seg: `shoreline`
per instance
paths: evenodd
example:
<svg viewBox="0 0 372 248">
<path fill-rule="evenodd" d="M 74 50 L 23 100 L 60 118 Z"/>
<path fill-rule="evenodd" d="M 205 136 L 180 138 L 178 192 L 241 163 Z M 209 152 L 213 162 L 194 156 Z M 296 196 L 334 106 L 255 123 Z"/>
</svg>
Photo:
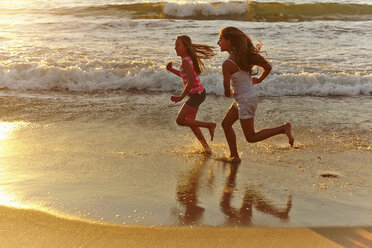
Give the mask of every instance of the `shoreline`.
<svg viewBox="0 0 372 248">
<path fill-rule="evenodd" d="M 207 157 L 200 153 L 200 145 L 189 129 L 177 127 L 174 119 L 179 109 L 178 105 L 171 106 L 166 112 L 169 98 L 162 94 L 152 97 L 127 94 L 123 100 L 115 98 L 111 101 L 105 98 L 94 99 L 81 97 L 75 101 L 28 99 L 4 99 L 3 118 L 10 119 L 17 118 L 20 122 L 2 122 L 1 173 L 0 204 L 8 205 L 7 198 L 29 205 L 49 209 L 75 216 L 86 216 L 96 221 L 103 220 L 119 224 L 146 225 L 200 224 L 204 226 L 220 226 L 231 225 L 276 227 L 327 226 L 369 226 L 371 217 L 371 187 L 369 183 L 372 173 L 368 162 L 370 157 L 370 134 L 365 132 L 371 124 L 366 122 L 364 100 L 345 103 L 310 98 L 304 101 L 300 99 L 263 100 L 260 109 L 262 114 L 257 122 L 257 130 L 281 123 L 282 117 L 290 113 L 288 120 L 296 123 L 294 130 L 296 136 L 295 149 L 289 148 L 286 137 L 280 136 L 255 144 L 247 143 L 237 122 L 236 131 L 242 162 L 236 169 L 221 161 L 228 150 L 222 128 L 218 125 L 212 145 L 213 154 Z M 319 124 L 306 123 L 308 114 L 315 114 L 315 109 L 325 103 L 331 112 L 340 106 L 350 111 L 360 110 L 357 131 L 352 126 L 355 120 L 353 115 L 338 126 L 341 111 L 319 116 Z M 206 121 L 222 119 L 223 107 L 215 108 L 215 104 L 223 106 L 228 104 L 224 99 L 214 98 L 206 104 L 198 119 Z M 291 111 L 291 101 L 310 107 L 296 119 L 299 110 Z M 279 103 L 282 107 L 280 111 L 275 108 Z M 140 134 L 132 130 L 141 130 Z"/>
<path fill-rule="evenodd" d="M 0 233 L 0 247 L 7 247 L 176 247 L 224 247 L 228 246 L 235 247 L 257 247 L 322 247 L 333 248 L 358 246 L 359 247 L 372 247 L 372 227 L 331 227 L 309 228 L 305 227 L 291 228 L 273 228 L 257 227 L 243 228 L 221 227 L 158 227 L 124 226 L 115 224 L 99 223 L 56 216 L 49 213 L 31 209 L 22 209 L 4 206 L 0 206 Z"/>
<path fill-rule="evenodd" d="M 2 98 L 4 119 L 17 119 L 21 122 L 2 122 L 1 170 L 0 204 L 8 205 L 12 202 L 21 203 L 60 216 L 79 216 L 92 220 L 118 224 L 120 231 L 139 225 L 164 230 L 232 230 L 239 230 L 243 236 L 256 237 L 248 233 L 261 227 L 271 230 L 297 230 L 302 227 L 315 228 L 362 226 L 371 226 L 371 168 L 369 164 L 371 135 L 365 131 L 371 126 L 366 117 L 370 111 L 368 99 L 350 100 L 343 102 L 330 99 L 297 98 L 272 100 L 262 99 L 257 129 L 269 127 L 281 122 L 283 115 L 295 123 L 296 149 L 290 149 L 285 137 L 280 136 L 255 144 L 246 143 L 238 123 L 236 127 L 239 147 L 243 161 L 237 168 L 220 161 L 228 149 L 221 126 L 219 126 L 212 144 L 213 154 L 207 157 L 200 154 L 199 144 L 189 129 L 178 127 L 174 121 L 179 105 L 168 105 L 168 97 L 164 94 L 153 96 L 127 94 L 124 99 L 81 97 L 75 101 L 51 99 Z M 212 97 L 200 114 L 199 120 L 220 120 L 228 100 Z M 13 220 L 29 221 L 22 216 L 29 215 L 33 211 L 24 210 L 12 212 Z M 307 123 L 309 115 L 317 116 L 318 124 Z M 354 111 L 348 119 L 341 115 L 343 111 Z M 317 109 L 327 105 L 327 112 L 316 114 Z M 70 229 L 71 222 L 66 222 L 60 230 Z M 46 217 L 35 218 L 34 223 L 42 223 Z M 90 229 L 98 225 L 89 222 L 85 228 Z M 187 229 L 184 224 L 199 226 Z M 35 235 L 31 234 L 24 240 L 30 240 Z M 9 220 L 7 226 L 16 224 Z M 9 239 L 13 235 L 3 235 Z"/>
</svg>

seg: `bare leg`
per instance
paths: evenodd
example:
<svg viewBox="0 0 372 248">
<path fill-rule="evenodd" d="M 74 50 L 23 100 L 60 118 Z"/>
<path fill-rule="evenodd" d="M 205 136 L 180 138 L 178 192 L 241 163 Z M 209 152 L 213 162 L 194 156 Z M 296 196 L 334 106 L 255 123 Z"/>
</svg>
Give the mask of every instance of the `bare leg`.
<svg viewBox="0 0 372 248">
<path fill-rule="evenodd" d="M 195 126 L 189 126 L 191 130 L 192 130 L 194 134 L 198 139 L 202 145 L 205 151 L 209 152 L 211 151 L 209 146 L 202 133 L 199 127 Z M 195 120 L 197 112 L 194 113 L 189 115 L 186 119 L 189 120 Z"/>
<path fill-rule="evenodd" d="M 178 125 L 185 126 L 189 126 L 195 135 L 201 143 L 206 151 L 210 151 L 210 149 L 200 129 L 200 127 L 208 128 L 209 131 L 211 135 L 211 139 L 213 140 L 214 132 L 216 125 L 215 123 L 214 123 L 203 122 L 195 120 L 198 109 L 199 108 L 196 108 L 192 107 L 185 103 L 182 107 L 177 117 L 176 121 Z"/>
<path fill-rule="evenodd" d="M 294 139 L 291 132 L 291 127 L 290 123 L 287 123 L 281 126 L 276 127 L 272 128 L 264 129 L 256 133 L 254 129 L 254 118 L 249 118 L 251 119 L 242 119 L 240 120 L 243 131 L 247 141 L 251 143 L 253 143 L 258 142 L 279 134 L 286 134 L 289 140 L 289 143 L 293 146 Z"/>
<path fill-rule="evenodd" d="M 294 138 L 292 134 L 291 125 L 290 123 L 286 123 L 285 126 L 285 132 L 288 138 L 289 142 L 289 144 L 293 147 L 294 142 Z"/>
<path fill-rule="evenodd" d="M 192 107 L 185 103 L 178 114 L 176 121 L 178 125 L 183 126 L 196 127 L 201 128 L 199 127 L 207 128 L 209 131 L 211 136 L 211 140 L 213 140 L 214 135 L 214 131 L 216 127 L 216 123 L 207 122 L 203 122 L 195 120 L 195 117 L 197 113 L 198 109 L 199 108 Z M 188 118 L 189 115 L 194 116 L 194 118 Z"/>
<path fill-rule="evenodd" d="M 209 128 L 208 129 L 210 134 L 211 140 L 212 141 L 213 141 L 215 128 L 216 128 L 216 123 L 212 123 L 214 124 Z"/>
<path fill-rule="evenodd" d="M 231 161 L 235 162 L 239 162 L 240 160 L 237 149 L 236 138 L 235 132 L 234 131 L 232 127 L 234 123 L 238 120 L 238 111 L 232 104 L 231 106 L 224 118 L 222 122 L 222 126 L 225 134 L 226 139 L 228 143 L 230 151 L 230 157 Z"/>
</svg>

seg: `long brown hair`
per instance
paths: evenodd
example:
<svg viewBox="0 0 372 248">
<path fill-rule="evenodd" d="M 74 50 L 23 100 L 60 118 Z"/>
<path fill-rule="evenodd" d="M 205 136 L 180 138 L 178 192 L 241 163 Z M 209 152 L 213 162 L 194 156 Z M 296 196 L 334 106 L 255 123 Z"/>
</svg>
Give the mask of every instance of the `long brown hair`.
<svg viewBox="0 0 372 248">
<path fill-rule="evenodd" d="M 200 75 L 202 71 L 205 67 L 204 64 L 201 59 L 209 59 L 215 55 L 214 48 L 215 47 L 203 44 L 193 44 L 190 37 L 186 35 L 181 35 L 176 38 L 181 40 L 183 44 L 187 49 L 187 53 L 191 58 L 193 62 L 194 69 L 197 74 Z"/>
<path fill-rule="evenodd" d="M 231 41 L 231 45 L 232 49 L 231 53 L 235 54 L 237 60 L 236 62 L 241 69 L 248 72 L 252 75 L 252 69 L 254 65 L 257 65 L 258 61 L 263 60 L 267 62 L 265 58 L 260 55 L 260 50 L 262 46 L 261 41 L 259 45 L 254 46 L 249 36 L 247 35 L 239 29 L 235 27 L 226 27 L 220 30 L 220 35 L 225 39 Z"/>
</svg>

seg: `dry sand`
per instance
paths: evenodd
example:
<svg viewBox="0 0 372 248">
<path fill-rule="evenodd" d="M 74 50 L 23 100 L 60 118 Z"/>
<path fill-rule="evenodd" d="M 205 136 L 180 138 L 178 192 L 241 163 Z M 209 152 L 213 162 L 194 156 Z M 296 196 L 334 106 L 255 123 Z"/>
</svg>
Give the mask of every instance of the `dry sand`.
<svg viewBox="0 0 372 248">
<path fill-rule="evenodd" d="M 261 247 L 299 247 L 303 248 L 310 247 L 335 248 L 340 247 L 372 247 L 372 227 L 297 228 L 267 228 L 253 227 L 249 228 L 187 227 L 150 227 L 128 226 L 94 223 L 82 220 L 70 219 L 31 209 L 19 209 L 0 206 L 0 247 L 118 247 Z"/>
</svg>

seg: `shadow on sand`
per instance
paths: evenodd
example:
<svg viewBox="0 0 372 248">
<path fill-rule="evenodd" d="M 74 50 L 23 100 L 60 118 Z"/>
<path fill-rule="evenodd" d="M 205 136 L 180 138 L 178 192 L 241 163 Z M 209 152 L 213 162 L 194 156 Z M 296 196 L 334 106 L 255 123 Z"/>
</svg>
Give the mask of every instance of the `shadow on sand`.
<svg viewBox="0 0 372 248">
<path fill-rule="evenodd" d="M 352 227 L 354 228 L 346 227 L 335 227 L 331 228 L 327 227 L 320 227 L 318 228 L 311 228 L 311 230 L 345 247 L 362 248 L 372 247 L 372 227 Z"/>
</svg>

